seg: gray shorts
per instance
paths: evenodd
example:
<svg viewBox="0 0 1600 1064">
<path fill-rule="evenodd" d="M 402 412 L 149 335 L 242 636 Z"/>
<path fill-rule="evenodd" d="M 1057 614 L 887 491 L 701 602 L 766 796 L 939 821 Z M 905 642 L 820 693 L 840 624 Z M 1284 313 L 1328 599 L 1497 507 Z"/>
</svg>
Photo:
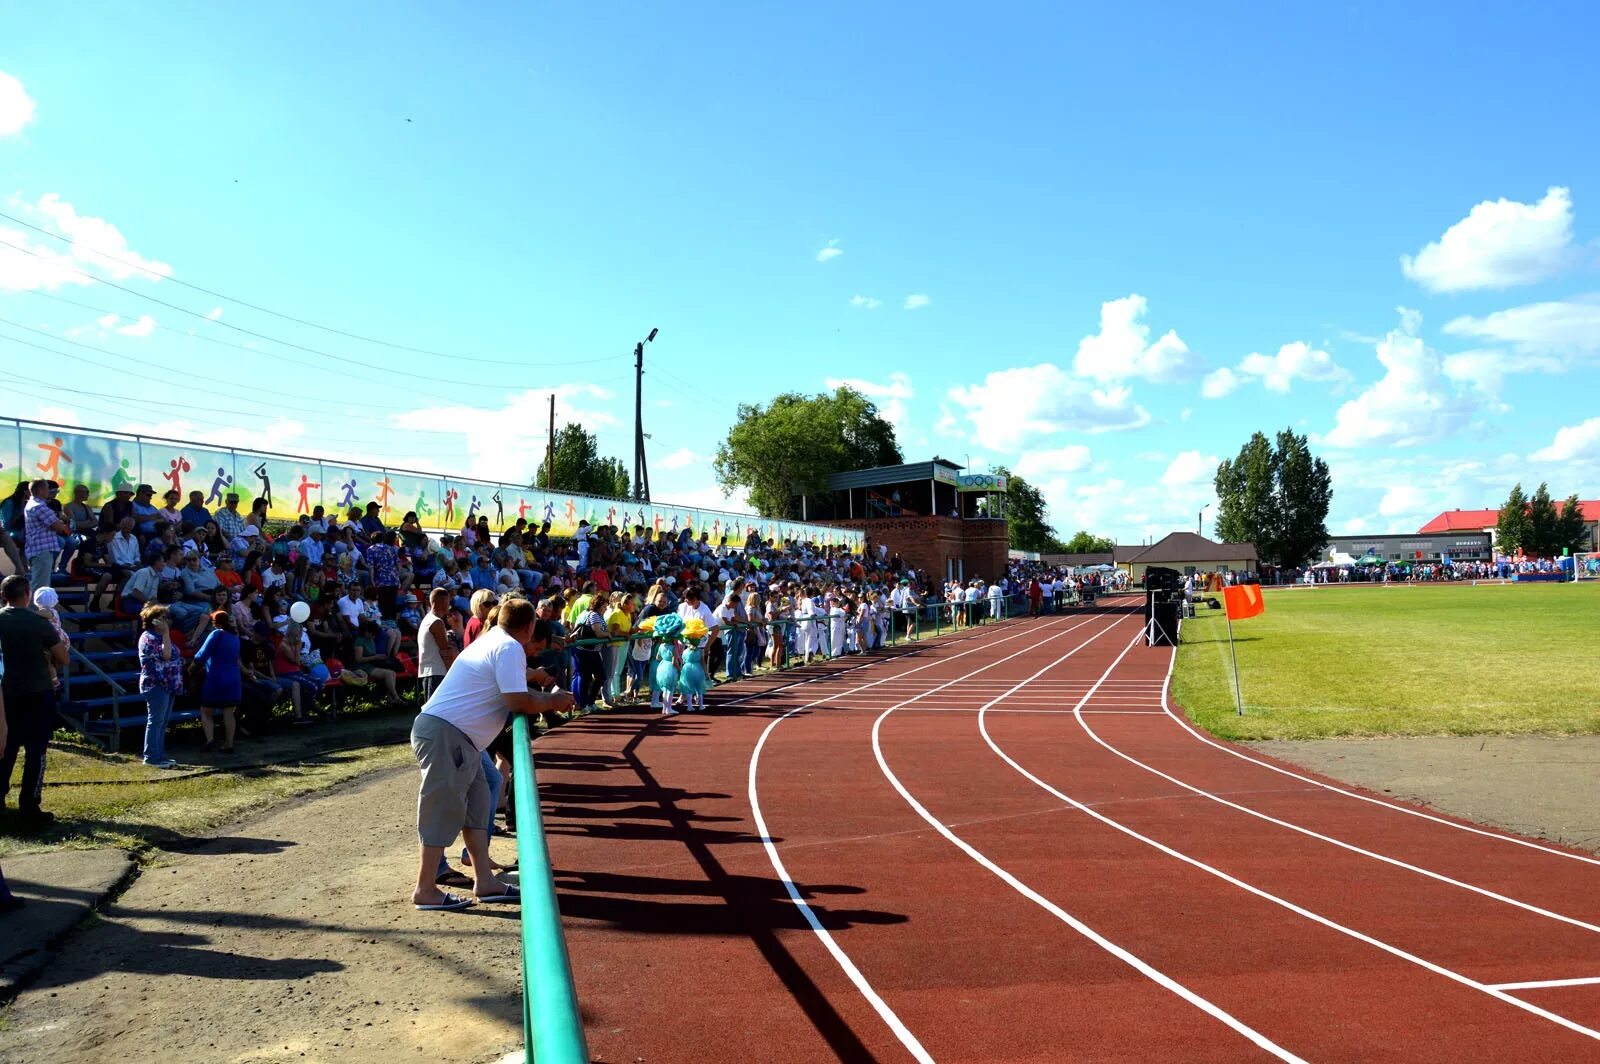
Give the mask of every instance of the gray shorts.
<svg viewBox="0 0 1600 1064">
<path fill-rule="evenodd" d="M 492 806 L 479 752 L 470 740 L 456 727 L 439 717 L 424 713 L 417 716 L 411 734 L 412 747 L 422 773 L 418 802 L 418 832 L 423 846 L 447 847 L 462 830 L 488 830 L 489 824 L 484 815 Z"/>
</svg>

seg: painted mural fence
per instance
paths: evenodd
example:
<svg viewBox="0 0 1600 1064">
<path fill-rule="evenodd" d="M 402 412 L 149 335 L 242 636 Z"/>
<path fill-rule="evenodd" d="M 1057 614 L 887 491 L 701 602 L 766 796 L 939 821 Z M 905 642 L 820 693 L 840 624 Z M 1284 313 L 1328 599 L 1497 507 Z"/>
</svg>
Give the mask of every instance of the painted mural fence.
<svg viewBox="0 0 1600 1064">
<path fill-rule="evenodd" d="M 764 539 L 807 541 L 861 552 L 863 533 L 828 526 L 771 519 L 716 510 L 534 490 L 526 487 L 272 453 L 0 418 L 0 491 L 8 496 L 20 480 L 49 479 L 61 484 L 67 497 L 79 483 L 88 486 L 91 505 L 100 506 L 121 487 L 150 483 L 158 499 L 168 490 L 179 490 L 186 505 L 189 491 L 201 491 L 207 508 L 221 508 L 228 493 L 238 493 L 244 511 L 255 498 L 267 498 L 269 518 L 289 522 L 319 506 L 338 515 L 376 501 L 387 524 L 397 524 L 407 512 L 415 512 L 424 528 L 454 532 L 469 518 L 486 517 L 496 533 L 524 518 L 536 526 L 548 520 L 556 536 L 572 536 L 580 520 L 629 528 L 640 524 L 660 534 L 677 534 L 685 528 L 708 533 L 713 544 L 724 536 L 740 544 L 754 527 Z"/>
</svg>

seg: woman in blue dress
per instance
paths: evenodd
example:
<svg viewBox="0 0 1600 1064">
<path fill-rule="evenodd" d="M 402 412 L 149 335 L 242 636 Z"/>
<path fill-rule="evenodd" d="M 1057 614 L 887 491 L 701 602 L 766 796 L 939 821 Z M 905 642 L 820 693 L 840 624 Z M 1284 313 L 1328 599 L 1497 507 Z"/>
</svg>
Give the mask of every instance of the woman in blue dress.
<svg viewBox="0 0 1600 1064">
<path fill-rule="evenodd" d="M 231 612 L 220 610 L 211 615 L 212 628 L 194 657 L 194 662 L 205 667 L 205 679 L 201 689 L 201 718 L 207 752 L 217 749 L 214 737 L 214 716 L 221 709 L 224 725 L 224 744 L 220 749 L 222 753 L 233 753 L 236 730 L 236 710 L 242 698 L 242 683 L 240 665 L 240 642 Z"/>
</svg>

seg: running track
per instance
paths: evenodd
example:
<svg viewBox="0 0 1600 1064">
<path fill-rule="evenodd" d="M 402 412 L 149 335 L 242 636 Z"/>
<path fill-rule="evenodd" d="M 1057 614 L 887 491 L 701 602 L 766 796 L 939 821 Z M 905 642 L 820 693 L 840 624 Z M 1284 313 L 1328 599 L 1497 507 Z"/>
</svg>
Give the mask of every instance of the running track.
<svg viewBox="0 0 1600 1064">
<path fill-rule="evenodd" d="M 564 727 L 536 743 L 542 797 L 572 962 L 593 1056 L 600 1061 L 1346 1060 L 1351 1061 L 1600 1060 L 1600 859 L 1497 833 L 1358 792 L 1192 731 L 1165 699 L 1172 651 L 1141 646 L 1138 615 L 1116 609 L 991 626 L 935 644 L 747 681 L 713 692 L 711 712 L 673 718 L 608 713 Z"/>
</svg>

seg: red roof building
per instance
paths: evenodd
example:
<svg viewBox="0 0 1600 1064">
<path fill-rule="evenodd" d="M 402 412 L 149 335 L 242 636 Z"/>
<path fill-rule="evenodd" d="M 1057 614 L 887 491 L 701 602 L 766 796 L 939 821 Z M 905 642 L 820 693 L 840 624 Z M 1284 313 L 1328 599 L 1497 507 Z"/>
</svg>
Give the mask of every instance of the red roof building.
<svg viewBox="0 0 1600 1064">
<path fill-rule="evenodd" d="M 1419 529 L 1419 534 L 1434 534 L 1454 532 L 1494 532 L 1498 522 L 1498 509 L 1480 509 L 1464 510 L 1459 509 L 1442 512 Z M 1600 500 L 1580 501 L 1579 505 L 1588 526 L 1589 538 L 1588 550 L 1594 550 L 1600 528 Z"/>
</svg>

